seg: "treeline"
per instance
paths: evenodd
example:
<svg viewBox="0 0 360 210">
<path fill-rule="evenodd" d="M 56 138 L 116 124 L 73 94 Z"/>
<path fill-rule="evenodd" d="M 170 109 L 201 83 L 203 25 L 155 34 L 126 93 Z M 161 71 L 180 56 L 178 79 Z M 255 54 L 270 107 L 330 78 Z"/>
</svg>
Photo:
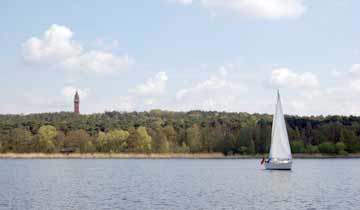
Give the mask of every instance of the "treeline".
<svg viewBox="0 0 360 210">
<path fill-rule="evenodd" d="M 23 115 L 0 115 L 0 153 L 13 152 L 17 153 L 38 152 L 54 153 L 66 150 L 72 150 L 83 153 L 103 152 L 165 153 L 180 153 L 221 152 L 227 155 L 238 154 L 263 154 L 269 151 L 271 137 L 272 115 L 239 113 L 193 111 L 187 112 L 173 112 L 158 110 L 153 110 L 149 112 L 108 112 L 100 114 L 80 115 L 66 112 Z M 313 117 L 286 116 L 287 127 L 293 153 L 324 153 L 345 155 L 349 153 L 360 152 L 360 117 L 329 116 L 325 117 L 321 116 Z"/>
</svg>

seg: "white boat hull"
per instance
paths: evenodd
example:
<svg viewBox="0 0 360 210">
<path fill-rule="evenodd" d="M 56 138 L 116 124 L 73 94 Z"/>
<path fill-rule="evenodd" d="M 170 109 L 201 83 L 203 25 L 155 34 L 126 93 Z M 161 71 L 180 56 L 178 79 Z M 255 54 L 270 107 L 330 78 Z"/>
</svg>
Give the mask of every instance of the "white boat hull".
<svg viewBox="0 0 360 210">
<path fill-rule="evenodd" d="M 274 161 L 266 162 L 265 165 L 265 169 L 270 170 L 291 170 L 292 165 L 292 161 L 290 160 L 284 160 L 280 161 Z"/>
</svg>

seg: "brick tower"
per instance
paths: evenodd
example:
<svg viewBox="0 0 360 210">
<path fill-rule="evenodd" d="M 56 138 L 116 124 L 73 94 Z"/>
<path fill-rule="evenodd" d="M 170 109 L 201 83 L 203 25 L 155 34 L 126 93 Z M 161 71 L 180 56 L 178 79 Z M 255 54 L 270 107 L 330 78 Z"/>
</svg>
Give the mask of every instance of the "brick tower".
<svg viewBox="0 0 360 210">
<path fill-rule="evenodd" d="M 79 95 L 77 90 L 74 97 L 74 113 L 78 114 L 80 113 L 80 109 L 79 104 L 80 106 L 80 100 Z"/>
</svg>

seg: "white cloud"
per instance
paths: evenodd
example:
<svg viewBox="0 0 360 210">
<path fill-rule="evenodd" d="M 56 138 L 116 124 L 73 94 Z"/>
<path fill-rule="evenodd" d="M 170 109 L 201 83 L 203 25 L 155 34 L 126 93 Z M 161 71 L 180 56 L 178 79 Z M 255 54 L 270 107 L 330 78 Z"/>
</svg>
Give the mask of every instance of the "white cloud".
<svg viewBox="0 0 360 210">
<path fill-rule="evenodd" d="M 91 72 L 100 73 L 111 73 L 127 69 L 135 60 L 126 55 L 116 55 L 112 53 L 97 50 L 83 51 L 84 47 L 72 39 L 73 37 L 73 33 L 71 29 L 65 26 L 53 24 L 44 34 L 41 38 L 32 37 L 23 43 L 22 47 L 24 60 L 30 63 L 37 64 L 44 64 L 59 67 L 71 71 Z"/>
<path fill-rule="evenodd" d="M 132 96 L 121 96 L 118 101 L 119 101 L 118 107 L 116 107 L 116 110 L 127 111 L 134 111 L 136 106 L 136 99 Z"/>
<path fill-rule="evenodd" d="M 133 89 L 129 91 L 138 95 L 163 95 L 166 91 L 166 87 L 168 79 L 168 77 L 166 74 L 166 72 L 158 72 L 154 77 L 150 78 L 143 84 L 140 84 Z"/>
<path fill-rule="evenodd" d="M 246 76 L 247 73 L 252 74 L 254 72 L 247 72 L 229 65 L 225 65 L 216 72 L 198 81 L 194 81 L 190 77 L 188 82 L 183 84 L 183 88 L 176 89 L 172 93 L 168 87 L 171 83 L 165 73 L 158 73 L 133 89 L 123 96 L 98 95 L 88 88 L 73 86 L 68 86 L 58 90 L 58 94 L 53 95 L 50 90 L 30 90 L 25 93 L 19 92 L 18 97 L 13 96 L 15 92 L 0 90 L 0 96 L 11 99 L 0 106 L 0 113 L 10 112 L 14 113 L 19 112 L 29 113 L 34 112 L 49 112 L 66 110 L 73 111 L 73 97 L 76 90 L 80 92 L 81 99 L 86 98 L 86 102 L 81 107 L 82 113 L 101 112 L 105 110 L 134 111 L 150 110 L 156 108 L 186 111 L 197 109 L 208 110 L 246 112 L 273 113 L 276 91 L 267 87 L 261 86 L 261 81 L 269 75 L 263 74 L 251 77 Z M 288 70 L 284 82 L 279 83 L 290 87 L 312 87 L 310 88 L 283 88 L 281 94 L 285 114 L 302 115 L 338 114 L 349 115 L 360 115 L 360 77 L 349 73 L 349 69 L 344 69 L 341 78 L 336 78 L 330 83 L 322 82 L 315 86 L 303 85 L 302 75 Z M 162 91 L 155 91 L 159 85 L 154 85 L 155 81 L 167 81 Z M 296 81 L 299 80 L 302 86 L 291 84 L 287 81 Z M 154 91 L 143 91 L 148 89 Z M 206 69 L 211 71 L 210 67 Z"/>
<path fill-rule="evenodd" d="M 193 0 L 169 0 L 169 1 L 184 5 L 191 5 L 193 2 Z"/>
<path fill-rule="evenodd" d="M 241 104 L 244 98 L 239 95 L 247 91 L 247 87 L 244 85 L 236 84 L 227 78 L 228 72 L 226 69 L 220 67 L 219 74 L 215 74 L 211 75 L 209 79 L 203 81 L 196 84 L 192 87 L 178 90 L 176 94 L 176 101 L 174 105 L 175 109 L 188 110 L 192 109 L 213 110 L 234 110 L 234 106 Z"/>
<path fill-rule="evenodd" d="M 127 55 L 121 56 L 116 56 L 111 53 L 96 51 L 93 50 L 80 55 L 76 57 L 71 57 L 64 60 L 61 64 L 64 68 L 71 70 L 79 70 L 100 73 L 111 73 L 125 69 L 129 67 L 134 61 Z"/>
<path fill-rule="evenodd" d="M 54 24 L 46 31 L 41 39 L 34 37 L 29 38 L 22 46 L 24 59 L 29 62 L 38 63 L 42 63 L 55 62 L 60 61 L 69 57 L 77 56 L 81 53 L 82 49 L 81 45 L 72 40 L 73 34 L 70 28 Z"/>
<path fill-rule="evenodd" d="M 278 88 L 282 87 L 291 88 L 309 88 L 318 86 L 319 84 L 317 77 L 317 76 L 312 73 L 308 72 L 307 72 L 300 74 L 294 72 L 286 68 L 279 68 L 273 70 L 269 82 L 272 87 Z"/>
<path fill-rule="evenodd" d="M 353 64 L 349 71 L 351 74 L 355 75 L 360 76 L 360 64 Z"/>
<path fill-rule="evenodd" d="M 212 75 L 209 79 L 199 83 L 193 87 L 191 88 L 187 88 L 179 90 L 176 94 L 178 99 L 182 99 L 184 97 L 188 95 L 195 94 L 197 94 L 209 91 L 211 92 L 213 91 L 225 89 L 223 90 L 239 90 L 243 89 L 243 87 L 235 84 L 232 82 L 226 79 L 225 77 L 216 75 Z"/>
<path fill-rule="evenodd" d="M 349 82 L 349 86 L 350 90 L 358 92 L 360 92 L 360 79 L 358 78 L 356 79 L 351 79 Z"/>
<path fill-rule="evenodd" d="M 134 110 L 140 111 L 149 110 L 155 108 L 163 108 L 162 103 L 168 97 L 163 97 L 167 90 L 167 85 L 168 77 L 166 73 L 162 71 L 149 78 L 142 84 L 137 85 L 136 87 L 128 90 L 128 95 L 124 95 L 117 99 L 114 106 L 111 107 L 115 110 L 126 111 L 136 111 Z"/>
<path fill-rule="evenodd" d="M 238 15 L 244 17 L 256 18 L 267 19 L 292 18 L 298 17 L 302 15 L 306 10 L 303 0 L 198 0 L 199 4 L 205 8 L 210 9 L 220 9 L 232 11 Z M 180 4 L 191 4 L 193 1 L 179 0 L 174 1 Z"/>
<path fill-rule="evenodd" d="M 349 115 L 360 115 L 360 102 L 357 98 L 358 93 L 354 90 L 349 88 L 348 85 L 338 85 L 332 88 L 323 87 L 316 90 L 320 92 L 313 97 L 306 96 L 312 93 L 308 90 L 295 90 L 298 92 L 293 92 L 286 98 L 290 99 L 283 102 L 285 112 L 289 114 L 300 115 L 326 115 L 330 114 Z"/>
<path fill-rule="evenodd" d="M 67 86 L 65 87 L 61 90 L 61 94 L 66 97 L 69 98 L 73 98 L 76 92 L 77 91 L 78 91 L 80 98 L 83 99 L 88 97 L 91 91 L 89 88 L 78 88 L 71 86 Z"/>
<path fill-rule="evenodd" d="M 336 78 L 330 86 L 318 86 L 311 88 L 301 88 L 291 90 L 291 94 L 288 107 L 289 114 L 308 115 L 317 115 L 321 114 L 325 115 L 329 114 L 352 115 L 360 115 L 360 101 L 358 95 L 360 92 L 360 65 L 354 64 L 348 70 L 342 71 L 337 70 L 335 75 L 332 75 Z"/>
<path fill-rule="evenodd" d="M 231 72 L 230 65 L 225 66 L 221 67 L 217 73 L 212 75 L 206 80 L 198 82 L 192 87 L 180 89 L 173 95 L 163 96 L 167 91 L 167 87 L 168 77 L 165 72 L 158 72 L 155 76 L 150 78 L 143 84 L 138 85 L 134 88 L 129 90 L 129 95 L 122 97 L 123 103 L 118 107 L 122 110 L 148 110 L 156 108 L 175 110 L 190 110 L 194 109 L 211 110 L 231 110 L 238 109 L 238 105 L 246 101 L 241 95 L 248 90 L 245 85 L 240 85 L 233 82 L 227 78 Z"/>
</svg>

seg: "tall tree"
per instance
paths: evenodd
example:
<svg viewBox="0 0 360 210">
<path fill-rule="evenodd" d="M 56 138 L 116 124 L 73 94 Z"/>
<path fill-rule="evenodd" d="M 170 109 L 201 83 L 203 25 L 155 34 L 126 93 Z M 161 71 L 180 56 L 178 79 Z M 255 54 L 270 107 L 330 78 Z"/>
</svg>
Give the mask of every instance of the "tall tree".
<svg viewBox="0 0 360 210">
<path fill-rule="evenodd" d="M 55 147 L 54 142 L 55 138 L 57 135 L 58 134 L 56 128 L 53 126 L 49 125 L 45 125 L 40 127 L 36 137 L 37 139 L 37 143 L 36 148 L 37 151 L 42 152 L 50 153 L 55 151 Z"/>
<path fill-rule="evenodd" d="M 355 132 L 349 129 L 342 129 L 340 136 L 340 141 L 344 143 L 347 151 L 350 152 L 360 152 L 360 142 L 359 137 L 356 136 Z"/>
<path fill-rule="evenodd" d="M 10 134 L 10 138 L 12 142 L 10 142 L 13 146 L 13 152 L 21 152 L 19 153 L 26 152 L 31 152 L 34 143 L 33 141 L 33 137 L 31 133 L 31 132 L 22 128 L 16 128 L 12 130 Z"/>
<path fill-rule="evenodd" d="M 152 140 L 151 136 L 148 135 L 146 128 L 141 126 L 142 127 L 140 127 L 136 129 L 137 143 L 136 147 L 135 147 L 137 152 L 141 152 L 148 153 L 152 151 Z"/>
<path fill-rule="evenodd" d="M 187 144 L 189 145 L 190 151 L 194 153 L 195 152 L 200 152 L 201 146 L 201 140 L 202 138 L 200 129 L 198 125 L 197 124 L 193 124 L 190 128 L 187 129 Z"/>
<path fill-rule="evenodd" d="M 90 136 L 85 130 L 80 129 L 78 130 L 71 131 L 66 135 L 65 139 L 65 143 L 64 144 L 66 148 L 71 148 L 76 150 L 80 152 L 83 152 L 80 147 L 83 144 L 89 144 L 85 142 L 91 141 L 91 137 Z"/>
<path fill-rule="evenodd" d="M 120 129 L 114 129 L 116 130 L 109 131 L 109 132 L 105 134 L 105 138 L 104 136 L 106 143 L 104 143 L 109 145 L 106 145 L 108 151 L 117 152 L 124 152 L 127 148 L 127 143 L 126 141 L 129 136 L 129 132 L 128 131 L 124 131 Z"/>
</svg>

